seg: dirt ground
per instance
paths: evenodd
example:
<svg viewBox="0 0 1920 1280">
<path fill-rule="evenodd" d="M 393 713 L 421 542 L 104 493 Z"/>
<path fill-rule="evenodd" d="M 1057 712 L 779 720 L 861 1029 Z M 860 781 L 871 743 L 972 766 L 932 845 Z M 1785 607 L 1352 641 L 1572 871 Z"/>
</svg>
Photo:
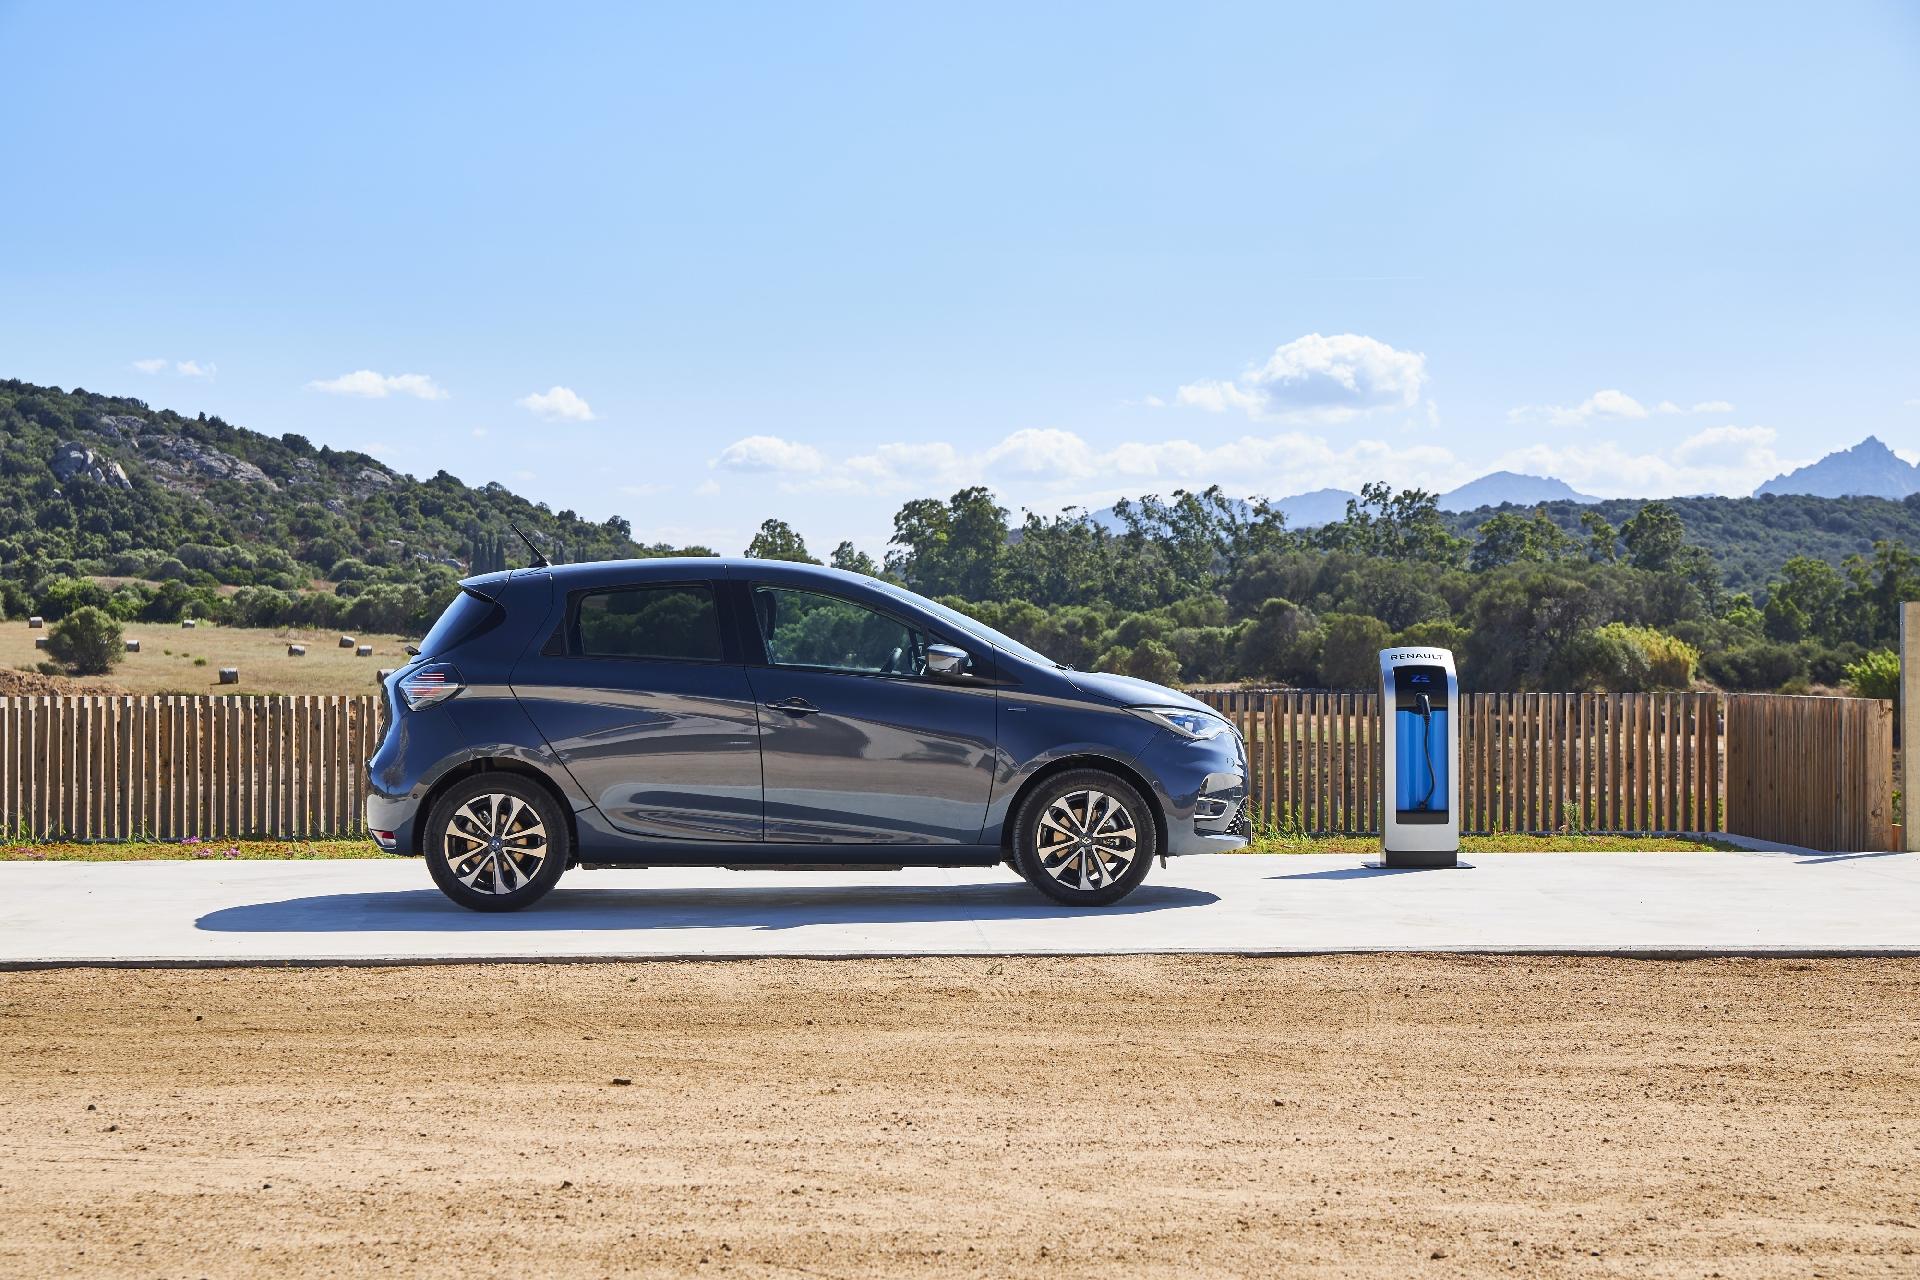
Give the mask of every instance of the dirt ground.
<svg viewBox="0 0 1920 1280">
<path fill-rule="evenodd" d="M 0 1272 L 12 1275 L 623 1274 L 782 1276 L 1867 1276 L 1920 1275 L 1920 961 L 1698 961 L 1372 956 L 1316 958 L 932 959 L 203 971 L 61 971 L 0 974 Z"/>
</svg>

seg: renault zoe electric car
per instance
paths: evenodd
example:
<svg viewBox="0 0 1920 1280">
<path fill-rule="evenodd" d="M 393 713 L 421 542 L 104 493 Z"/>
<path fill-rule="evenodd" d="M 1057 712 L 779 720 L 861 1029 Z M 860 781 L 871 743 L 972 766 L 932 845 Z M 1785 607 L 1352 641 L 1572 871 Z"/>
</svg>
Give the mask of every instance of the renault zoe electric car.
<svg viewBox="0 0 1920 1280">
<path fill-rule="evenodd" d="M 1064 905 L 1114 904 L 1141 883 L 1153 857 L 1230 850 L 1245 844 L 1246 748 L 1231 725 L 1193 697 L 1135 678 L 1073 670 L 960 613 L 884 581 L 818 566 L 703 557 L 545 566 L 472 577 L 421 643 L 417 657 L 387 679 L 388 725 L 369 766 L 368 826 L 383 849 L 424 857 L 435 881 L 453 901 L 477 910 L 517 910 L 543 897 L 569 866 L 715 866 L 745 869 L 1010 865 L 1039 891 Z"/>
</svg>

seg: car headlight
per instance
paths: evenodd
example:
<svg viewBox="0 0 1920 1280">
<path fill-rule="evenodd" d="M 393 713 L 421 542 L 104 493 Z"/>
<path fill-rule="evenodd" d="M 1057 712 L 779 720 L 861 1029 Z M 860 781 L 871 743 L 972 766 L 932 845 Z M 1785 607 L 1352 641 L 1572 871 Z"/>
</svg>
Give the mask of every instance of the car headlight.
<svg viewBox="0 0 1920 1280">
<path fill-rule="evenodd" d="M 1134 713 L 1154 721 L 1191 741 L 1207 740 L 1233 731 L 1231 724 L 1223 718 L 1208 712 L 1180 707 L 1139 706 L 1128 708 Z"/>
</svg>

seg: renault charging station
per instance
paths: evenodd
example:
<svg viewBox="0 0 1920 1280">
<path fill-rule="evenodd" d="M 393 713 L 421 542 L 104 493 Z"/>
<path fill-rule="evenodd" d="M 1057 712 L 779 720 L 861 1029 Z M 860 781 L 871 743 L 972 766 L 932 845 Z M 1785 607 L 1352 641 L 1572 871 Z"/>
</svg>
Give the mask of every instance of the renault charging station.
<svg viewBox="0 0 1920 1280">
<path fill-rule="evenodd" d="M 1452 652 L 1443 649 L 1397 648 L 1380 651 L 1384 740 L 1385 797 L 1383 820 L 1383 864 L 1388 867 L 1449 867 L 1457 865 L 1459 846 L 1459 745 L 1451 712 L 1460 704 Z"/>
</svg>

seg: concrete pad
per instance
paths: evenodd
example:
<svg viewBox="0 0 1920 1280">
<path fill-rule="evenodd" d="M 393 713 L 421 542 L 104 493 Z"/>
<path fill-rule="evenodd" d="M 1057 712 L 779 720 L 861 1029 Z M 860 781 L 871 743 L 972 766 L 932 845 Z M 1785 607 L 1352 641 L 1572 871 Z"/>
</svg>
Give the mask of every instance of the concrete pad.
<svg viewBox="0 0 1920 1280">
<path fill-rule="evenodd" d="M 696 957 L 1192 952 L 1274 954 L 1358 951 L 1568 952 L 1659 955 L 1762 954 L 1920 954 L 1920 856 L 1743 852 L 1648 854 L 1477 854 L 1458 870 L 1377 870 L 1353 855 L 1222 855 L 1175 859 L 1119 906 L 1087 912 L 1053 905 L 1005 870 L 780 873 L 707 870 L 570 871 L 552 895 L 523 913 L 492 915 L 467 912 L 442 897 L 418 860 L 0 864 L 0 967 L 82 964 L 375 963 Z"/>
</svg>

